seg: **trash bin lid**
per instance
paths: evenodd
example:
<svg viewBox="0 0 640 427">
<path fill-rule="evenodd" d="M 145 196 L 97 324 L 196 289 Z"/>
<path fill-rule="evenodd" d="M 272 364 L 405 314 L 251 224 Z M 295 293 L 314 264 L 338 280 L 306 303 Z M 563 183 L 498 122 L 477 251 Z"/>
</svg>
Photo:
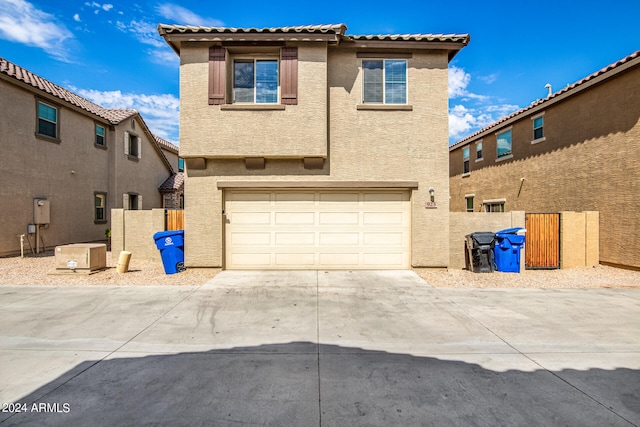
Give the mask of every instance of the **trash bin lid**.
<svg viewBox="0 0 640 427">
<path fill-rule="evenodd" d="M 156 240 L 163 239 L 167 237 L 172 237 L 178 235 L 183 236 L 184 234 L 184 230 L 170 230 L 168 231 L 164 231 L 155 233 L 154 235 L 154 239 Z"/>
<path fill-rule="evenodd" d="M 468 237 L 470 237 L 475 240 L 478 244 L 483 245 L 487 245 L 492 243 L 495 239 L 495 234 L 492 232 L 475 232 L 468 235 Z"/>
<path fill-rule="evenodd" d="M 522 235 L 522 234 L 526 233 L 527 230 L 524 228 L 518 227 L 514 227 L 516 228 L 510 228 L 506 229 L 496 232 L 496 235 L 503 234 L 518 234 Z"/>
</svg>

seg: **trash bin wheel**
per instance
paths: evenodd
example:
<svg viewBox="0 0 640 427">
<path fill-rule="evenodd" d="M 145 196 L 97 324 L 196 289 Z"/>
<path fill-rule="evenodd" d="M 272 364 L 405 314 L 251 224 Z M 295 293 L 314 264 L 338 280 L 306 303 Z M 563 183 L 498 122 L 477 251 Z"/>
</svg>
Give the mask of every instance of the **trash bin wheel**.
<svg viewBox="0 0 640 427">
<path fill-rule="evenodd" d="M 182 272 L 186 270 L 186 268 L 183 262 L 178 262 L 176 265 L 176 269 L 178 272 Z"/>
</svg>

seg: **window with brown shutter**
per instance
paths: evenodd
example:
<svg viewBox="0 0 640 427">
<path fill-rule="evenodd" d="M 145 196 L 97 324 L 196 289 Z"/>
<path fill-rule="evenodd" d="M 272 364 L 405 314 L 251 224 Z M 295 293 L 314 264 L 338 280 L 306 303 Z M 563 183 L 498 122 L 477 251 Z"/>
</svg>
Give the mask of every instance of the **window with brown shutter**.
<svg viewBox="0 0 640 427">
<path fill-rule="evenodd" d="M 287 105 L 297 105 L 297 88 L 298 84 L 297 61 L 297 52 L 299 50 L 295 47 L 283 47 L 281 50 L 281 103 Z"/>
<path fill-rule="evenodd" d="M 215 46 L 211 46 L 209 53 L 209 105 L 220 105 L 225 103 L 226 70 L 225 69 L 225 48 Z"/>
</svg>

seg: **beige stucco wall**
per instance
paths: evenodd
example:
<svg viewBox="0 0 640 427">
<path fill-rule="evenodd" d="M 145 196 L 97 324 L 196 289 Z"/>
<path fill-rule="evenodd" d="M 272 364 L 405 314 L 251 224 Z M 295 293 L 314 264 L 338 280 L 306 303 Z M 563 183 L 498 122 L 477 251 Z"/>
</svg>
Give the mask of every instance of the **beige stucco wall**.
<svg viewBox="0 0 640 427">
<path fill-rule="evenodd" d="M 456 269 L 460 269 L 465 268 L 465 258 L 464 254 L 465 242 L 465 236 L 472 233 L 486 231 L 491 232 L 495 232 L 509 228 L 518 227 L 525 228 L 525 212 L 519 211 L 512 211 L 514 212 L 499 213 L 473 212 L 475 213 L 459 212 L 450 212 L 450 231 L 449 235 L 450 255 L 449 268 Z M 524 269 L 525 261 L 525 252 L 523 248 L 521 251 L 521 268 Z"/>
<path fill-rule="evenodd" d="M 560 246 L 561 252 L 560 259 L 562 269 L 597 265 L 599 262 L 598 258 L 599 250 L 598 233 L 599 235 L 598 212 L 562 212 L 560 217 L 561 221 L 561 241 Z"/>
<path fill-rule="evenodd" d="M 112 209 L 112 232 L 111 249 L 114 254 L 118 253 L 124 250 L 131 252 L 134 259 L 153 260 L 160 260 L 160 254 L 156 247 L 153 237 L 156 232 L 165 231 L 165 209 L 139 210 L 135 211 L 119 209 Z"/>
<path fill-rule="evenodd" d="M 640 66 L 545 109 L 545 141 L 532 145 L 532 120 L 528 115 L 512 125 L 514 158 L 495 163 L 495 133 L 483 138 L 484 161 L 475 162 L 474 139 L 471 143 L 471 172 L 469 177 L 462 177 L 462 147 L 451 152 L 450 171 L 451 210 L 465 211 L 465 194 L 475 194 L 476 211 L 483 200 L 505 198 L 505 210 L 524 210 L 530 212 L 589 211 L 599 212 L 600 262 L 640 268 L 640 239 L 636 239 L 640 231 L 640 200 L 637 196 L 640 184 L 640 172 L 636 160 L 640 151 Z"/>
<path fill-rule="evenodd" d="M 208 106 L 208 60 L 209 54 L 208 45 L 183 43 L 181 47 L 181 65 L 180 69 L 181 95 L 180 107 L 181 153 L 182 157 L 201 156 L 237 157 L 263 156 L 278 157 L 321 156 L 327 156 L 327 93 L 326 88 L 327 74 L 326 43 L 303 44 L 298 47 L 298 79 L 301 89 L 298 93 L 298 104 L 293 108 L 260 111 L 252 110 L 228 110 L 228 106 Z M 232 66 L 232 59 L 227 54 L 227 70 Z M 229 103 L 231 99 L 230 89 L 226 90 Z M 287 46 L 297 46 L 294 42 Z"/>
<path fill-rule="evenodd" d="M 321 144 L 327 159 L 322 170 L 304 169 L 302 158 L 288 159 L 267 157 L 264 170 L 247 170 L 242 159 L 208 159 L 204 170 L 187 169 L 185 188 L 185 258 L 188 267 L 223 267 L 223 191 L 216 186 L 219 180 L 337 181 L 417 181 L 419 186 L 412 194 L 412 266 L 445 267 L 449 264 L 449 190 L 448 181 L 447 52 L 415 53 L 408 61 L 408 99 L 413 111 L 369 111 L 356 109 L 362 98 L 360 63 L 355 50 L 330 48 L 326 64 L 322 63 L 323 53 L 300 48 L 299 105 L 287 106 L 284 111 L 271 111 L 272 115 L 281 115 L 283 119 L 269 124 L 268 131 L 261 129 L 263 112 L 244 112 L 242 122 L 235 121 L 235 111 L 220 111 L 220 107 L 207 105 L 207 45 L 198 48 L 188 47 L 181 62 L 181 155 L 188 157 L 265 153 L 263 145 L 267 143 L 269 152 L 285 155 L 310 156 Z M 310 124 L 306 118 L 309 104 L 326 102 L 328 92 L 328 114 L 319 111 Z M 425 202 L 429 200 L 429 188 L 434 188 L 437 209 L 425 209 Z M 260 133 L 261 137 L 249 139 L 239 127 Z M 291 149 L 290 134 L 299 135 L 295 140 L 296 148 Z M 303 61 L 312 53 L 315 59 L 308 64 Z M 219 126 L 213 118 L 224 117 Z M 274 136 L 262 137 L 263 132 Z M 214 139 L 212 129 L 218 133 Z"/>
<path fill-rule="evenodd" d="M 5 184 L 0 187 L 0 255 L 20 252 L 19 236 L 27 231 L 27 225 L 33 222 L 33 198 L 47 198 L 50 203 L 51 222 L 47 228 L 41 228 L 40 234 L 47 247 L 72 243 L 106 240 L 105 231 L 109 226 L 109 209 L 122 206 L 123 192 L 137 192 L 143 196 L 143 208 L 162 207 L 162 200 L 157 188 L 169 175 L 168 169 L 150 144 L 149 138 L 138 123 L 136 133 L 143 139 L 142 158 L 136 162 L 128 160 L 124 154 L 124 130 L 132 126 L 130 119 L 114 128 L 90 115 L 74 110 L 57 98 L 43 96 L 41 100 L 59 106 L 59 143 L 35 137 L 37 119 L 35 93 L 0 78 L 0 135 L 3 164 L 0 170 L 0 180 Z M 94 223 L 94 192 L 107 192 L 106 223 Z M 101 123 L 107 130 L 107 150 L 95 146 L 95 123 Z M 31 235 L 31 243 L 35 249 L 35 235 Z M 29 247 L 25 240 L 27 252 Z"/>
</svg>

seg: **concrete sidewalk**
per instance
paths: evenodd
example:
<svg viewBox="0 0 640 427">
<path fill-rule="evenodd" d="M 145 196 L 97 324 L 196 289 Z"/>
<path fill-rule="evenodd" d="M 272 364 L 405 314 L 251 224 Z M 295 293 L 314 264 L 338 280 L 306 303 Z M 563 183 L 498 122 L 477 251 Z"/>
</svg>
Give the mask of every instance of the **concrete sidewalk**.
<svg viewBox="0 0 640 427">
<path fill-rule="evenodd" d="M 0 403 L 6 403 L 0 416 L 1 425 L 130 425 L 151 424 L 232 426 L 238 424 L 315 426 L 366 425 L 622 425 L 640 425 L 640 289 L 565 290 L 478 290 L 432 288 L 410 271 L 344 271 L 224 272 L 202 287 L 0 287 Z"/>
</svg>

